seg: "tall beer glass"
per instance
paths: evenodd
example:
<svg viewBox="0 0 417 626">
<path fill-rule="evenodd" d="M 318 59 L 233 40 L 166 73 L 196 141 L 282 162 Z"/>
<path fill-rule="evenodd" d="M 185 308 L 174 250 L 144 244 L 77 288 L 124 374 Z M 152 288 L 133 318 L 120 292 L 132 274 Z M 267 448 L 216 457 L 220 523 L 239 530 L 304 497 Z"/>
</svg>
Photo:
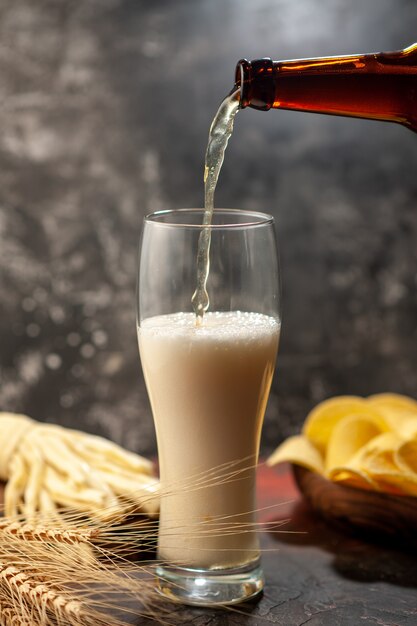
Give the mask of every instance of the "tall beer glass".
<svg viewBox="0 0 417 626">
<path fill-rule="evenodd" d="M 262 213 L 216 208 L 211 226 L 203 226 L 203 209 L 184 209 L 154 213 L 145 218 L 141 243 L 138 288 L 138 337 L 141 360 L 156 429 L 161 481 L 161 501 L 157 574 L 160 591 L 172 599 L 188 604 L 205 605 L 233 604 L 258 594 L 264 585 L 255 522 L 255 477 L 262 424 L 274 369 L 280 330 L 280 303 L 279 272 L 273 217 Z M 203 227 L 210 231 L 210 268 L 207 285 L 210 303 L 201 323 L 197 323 L 191 302 L 196 283 L 196 265 L 198 242 Z"/>
</svg>

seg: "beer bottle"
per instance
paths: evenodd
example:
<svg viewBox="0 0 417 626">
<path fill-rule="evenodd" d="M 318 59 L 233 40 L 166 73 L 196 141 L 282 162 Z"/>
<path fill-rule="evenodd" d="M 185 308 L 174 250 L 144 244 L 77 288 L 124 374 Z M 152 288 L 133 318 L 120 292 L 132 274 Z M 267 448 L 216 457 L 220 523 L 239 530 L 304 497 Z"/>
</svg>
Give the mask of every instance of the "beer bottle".
<svg viewBox="0 0 417 626">
<path fill-rule="evenodd" d="M 261 110 L 278 109 L 286 109 L 398 122 L 417 132 L 417 43 L 401 51 L 273 62 L 269 57 L 252 61 L 244 59 L 238 62 L 236 69 L 236 87 L 240 89 L 241 108 L 250 107 Z"/>
</svg>

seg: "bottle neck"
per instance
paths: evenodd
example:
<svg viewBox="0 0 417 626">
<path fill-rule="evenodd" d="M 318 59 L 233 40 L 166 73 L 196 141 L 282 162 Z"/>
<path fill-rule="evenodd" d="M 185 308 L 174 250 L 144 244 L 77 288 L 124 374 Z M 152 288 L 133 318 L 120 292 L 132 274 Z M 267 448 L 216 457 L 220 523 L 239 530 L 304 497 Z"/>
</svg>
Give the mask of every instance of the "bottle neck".
<svg viewBox="0 0 417 626">
<path fill-rule="evenodd" d="M 274 64 L 271 58 L 265 58 L 251 61 L 244 59 L 239 61 L 236 67 L 235 82 L 236 87 L 240 89 L 240 104 L 241 108 L 251 107 L 260 110 L 269 110 L 272 106 L 274 101 L 275 89 L 273 71 L 274 73 Z"/>
</svg>

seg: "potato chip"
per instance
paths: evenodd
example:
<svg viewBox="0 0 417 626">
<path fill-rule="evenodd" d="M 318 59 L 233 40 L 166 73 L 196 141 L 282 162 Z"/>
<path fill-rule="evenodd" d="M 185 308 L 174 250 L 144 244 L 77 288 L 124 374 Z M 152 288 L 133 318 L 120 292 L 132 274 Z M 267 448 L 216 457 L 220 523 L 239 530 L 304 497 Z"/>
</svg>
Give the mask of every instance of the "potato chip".
<svg viewBox="0 0 417 626">
<path fill-rule="evenodd" d="M 372 476 L 377 484 L 379 489 L 388 493 L 400 495 L 408 495 L 417 496 L 417 477 L 410 471 L 405 471 L 397 462 L 398 451 L 394 449 L 385 451 L 375 455 L 369 462 L 369 471 L 372 472 Z"/>
<path fill-rule="evenodd" d="M 310 441 L 302 435 L 298 435 L 289 438 L 281 444 L 267 460 L 267 464 L 270 466 L 283 462 L 290 462 L 299 465 L 319 474 L 324 474 L 324 468 L 323 459 L 320 453 Z"/>
<path fill-rule="evenodd" d="M 400 416 L 397 416 L 398 418 L 395 423 L 395 425 L 392 429 L 400 435 L 404 440 L 409 440 L 417 438 L 417 414 L 404 413 Z"/>
<path fill-rule="evenodd" d="M 383 393 L 370 396 L 368 399 L 369 404 L 378 410 L 383 416 L 391 430 L 401 435 L 406 439 L 417 436 L 417 402 L 413 399 L 399 394 L 389 393 Z"/>
<path fill-rule="evenodd" d="M 371 440 L 387 430 L 385 423 L 379 417 L 357 414 L 359 415 L 349 415 L 345 417 L 336 424 L 331 434 L 326 453 L 325 462 L 326 471 L 330 472 L 333 468 L 347 465 L 352 457 Z"/>
<path fill-rule="evenodd" d="M 369 476 L 376 485 L 377 489 L 388 493 L 400 495 L 417 495 L 417 476 L 415 479 L 410 473 L 406 474 L 402 471 L 400 466 L 396 463 L 395 454 L 396 450 L 402 445 L 402 439 L 396 434 L 391 432 L 385 433 L 375 438 L 366 444 L 349 463 L 353 468 L 359 468 Z"/>
<path fill-rule="evenodd" d="M 356 396 L 340 396 L 323 401 L 310 412 L 303 427 L 303 432 L 312 443 L 324 454 L 334 428 L 339 421 L 348 416 L 358 414 L 383 419 L 379 412 L 364 399 Z"/>
<path fill-rule="evenodd" d="M 388 408 L 380 405 L 377 410 L 380 412 L 389 430 L 407 439 L 414 436 L 417 431 L 417 414 L 397 408 Z"/>
<path fill-rule="evenodd" d="M 372 474 L 380 469 L 382 471 L 389 471 L 389 469 L 397 469 L 392 458 L 392 452 L 401 445 L 402 440 L 395 432 L 384 432 L 371 440 L 361 448 L 351 460 L 351 463 L 356 467 L 364 467 L 368 473 Z"/>
<path fill-rule="evenodd" d="M 395 410 L 399 410 L 417 413 L 417 401 L 409 397 L 400 394 L 392 393 L 382 393 L 378 394 L 372 395 L 367 398 L 367 402 L 378 409 L 385 409 L 386 411 Z"/>
<path fill-rule="evenodd" d="M 387 456 L 391 453 L 392 446 L 396 444 L 399 439 L 391 433 L 384 433 L 374 437 L 370 440 L 355 453 L 347 463 L 338 467 L 333 467 L 328 473 L 328 477 L 335 482 L 343 482 L 352 486 L 368 489 L 381 490 L 378 480 L 378 474 L 382 476 L 388 475 L 390 472 L 395 473 L 397 468 L 393 467 L 391 457 Z"/>
<path fill-rule="evenodd" d="M 350 469 L 341 467 L 339 468 L 335 467 L 329 473 L 328 478 L 335 482 L 357 488 L 368 490 L 378 490 L 377 484 L 366 473 L 361 471 L 358 469 Z"/>
<path fill-rule="evenodd" d="M 412 496 L 417 496 L 417 480 L 413 480 L 406 477 L 400 472 L 394 474 L 394 473 L 385 475 L 383 474 L 378 475 L 377 481 L 378 488 L 379 490 L 393 495 Z"/>
<path fill-rule="evenodd" d="M 396 452 L 394 454 L 394 458 L 397 466 L 407 475 L 411 475 L 417 477 L 417 440 L 410 440 L 400 445 Z"/>
</svg>

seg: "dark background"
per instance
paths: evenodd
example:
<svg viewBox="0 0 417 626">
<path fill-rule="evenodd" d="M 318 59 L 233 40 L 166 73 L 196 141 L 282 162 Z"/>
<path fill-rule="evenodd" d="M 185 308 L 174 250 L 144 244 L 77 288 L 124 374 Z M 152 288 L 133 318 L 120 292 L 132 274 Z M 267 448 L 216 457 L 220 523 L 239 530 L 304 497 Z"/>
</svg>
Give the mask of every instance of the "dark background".
<svg viewBox="0 0 417 626">
<path fill-rule="evenodd" d="M 0 409 L 27 413 L 37 419 L 100 433 L 137 452 L 155 454 L 154 431 L 137 352 L 135 324 L 135 289 L 138 241 L 143 215 L 156 209 L 201 206 L 203 161 L 209 126 L 220 101 L 232 87 L 235 63 L 240 57 L 292 58 L 399 49 L 417 40 L 417 3 L 413 0 L 175 0 L 0 1 Z M 242 111 L 237 118 L 216 197 L 216 205 L 272 212 L 276 217 L 282 267 L 284 313 L 282 343 L 264 431 L 263 454 L 299 428 L 310 407 L 333 394 L 368 394 L 388 390 L 416 395 L 417 337 L 417 139 L 413 133 L 398 125 L 287 112 Z"/>
</svg>

